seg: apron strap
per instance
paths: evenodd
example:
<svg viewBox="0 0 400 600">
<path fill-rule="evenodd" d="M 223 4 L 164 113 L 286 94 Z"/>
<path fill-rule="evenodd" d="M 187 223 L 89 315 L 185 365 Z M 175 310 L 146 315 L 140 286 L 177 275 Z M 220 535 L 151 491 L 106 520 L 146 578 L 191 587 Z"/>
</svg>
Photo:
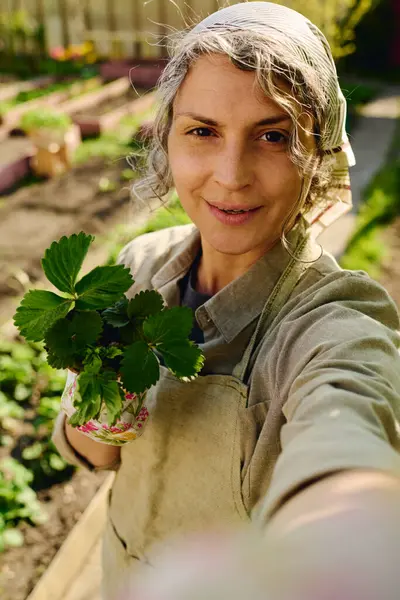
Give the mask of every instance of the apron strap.
<svg viewBox="0 0 400 600">
<path fill-rule="evenodd" d="M 244 382 L 253 351 L 256 346 L 259 334 L 261 330 L 266 331 L 286 302 L 300 278 L 313 261 L 308 260 L 311 254 L 310 249 L 310 238 L 307 236 L 301 238 L 293 255 L 286 268 L 279 279 L 265 304 L 252 337 L 240 361 L 235 367 L 233 371 L 233 376 Z M 305 262 L 299 262 L 299 258 Z"/>
</svg>

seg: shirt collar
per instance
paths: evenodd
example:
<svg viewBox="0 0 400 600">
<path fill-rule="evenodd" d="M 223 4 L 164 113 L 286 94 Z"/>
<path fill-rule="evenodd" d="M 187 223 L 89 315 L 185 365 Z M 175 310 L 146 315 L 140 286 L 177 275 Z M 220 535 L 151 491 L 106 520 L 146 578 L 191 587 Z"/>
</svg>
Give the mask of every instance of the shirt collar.
<svg viewBox="0 0 400 600">
<path fill-rule="evenodd" d="M 196 310 L 196 318 L 202 330 L 213 324 L 217 328 L 228 344 L 245 328 L 254 320 L 258 318 L 271 293 L 291 258 L 289 254 L 280 241 L 263 256 L 245 273 L 226 286 Z M 183 243 L 179 244 L 175 253 L 152 278 L 152 284 L 163 296 L 168 305 L 178 305 L 180 300 L 179 280 L 186 274 L 199 252 L 201 243 L 199 230 L 192 224 Z M 291 248 L 295 248 L 303 229 L 297 225 L 287 236 Z M 309 239 L 309 246 L 316 243 Z"/>
</svg>

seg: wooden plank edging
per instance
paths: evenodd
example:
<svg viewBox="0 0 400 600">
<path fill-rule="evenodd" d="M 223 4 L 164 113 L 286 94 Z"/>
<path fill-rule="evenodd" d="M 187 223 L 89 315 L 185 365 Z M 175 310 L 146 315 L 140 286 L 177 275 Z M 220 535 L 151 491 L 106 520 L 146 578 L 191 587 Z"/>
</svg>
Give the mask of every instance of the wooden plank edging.
<svg viewBox="0 0 400 600">
<path fill-rule="evenodd" d="M 111 472 L 94 497 L 78 522 L 72 530 L 44 574 L 26 600 L 61 600 L 77 577 L 88 560 L 94 547 L 99 541 L 105 526 L 107 510 L 107 497 L 114 479 L 114 473 Z"/>
</svg>

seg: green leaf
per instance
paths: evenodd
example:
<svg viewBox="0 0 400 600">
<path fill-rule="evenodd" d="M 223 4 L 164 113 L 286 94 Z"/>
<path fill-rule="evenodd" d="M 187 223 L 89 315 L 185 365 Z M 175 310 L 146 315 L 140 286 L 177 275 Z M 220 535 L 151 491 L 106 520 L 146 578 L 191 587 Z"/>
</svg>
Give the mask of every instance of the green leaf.
<svg viewBox="0 0 400 600">
<path fill-rule="evenodd" d="M 77 398 L 74 403 L 75 408 L 77 408 L 77 412 L 72 417 L 69 422 L 74 425 L 82 425 L 86 423 L 91 419 L 96 418 L 100 412 L 101 406 L 101 387 L 99 377 L 97 374 L 89 372 L 83 371 L 79 376 L 77 380 L 79 393 Z"/>
<path fill-rule="evenodd" d="M 148 389 L 158 381 L 160 374 L 159 363 L 157 358 L 153 352 L 144 341 L 138 341 L 127 348 L 123 357 L 121 366 L 122 386 L 129 392 L 138 394 L 143 392 Z"/>
<path fill-rule="evenodd" d="M 83 369 L 87 372 L 94 373 L 92 374 L 97 374 L 99 373 L 102 366 L 102 361 L 100 357 L 96 354 L 92 353 L 92 354 L 87 355 L 84 361 L 83 362 L 85 368 Z"/>
<path fill-rule="evenodd" d="M 142 329 L 143 322 L 138 322 L 135 324 L 129 322 L 129 324 L 123 327 L 119 328 L 120 341 L 124 346 L 128 346 L 132 344 L 137 341 L 143 341 L 143 327 Z"/>
<path fill-rule="evenodd" d="M 95 311 L 86 311 L 81 313 L 77 312 L 74 316 L 71 322 L 71 330 L 75 336 L 75 341 L 78 348 L 82 348 L 94 343 L 101 333 L 103 327 L 103 323 L 100 315 Z"/>
<path fill-rule="evenodd" d="M 86 423 L 91 419 L 98 419 L 104 403 L 107 410 L 107 419 L 109 426 L 113 426 L 121 413 L 124 396 L 121 396 L 120 389 L 117 380 L 117 374 L 113 371 L 105 371 L 98 373 L 83 371 L 78 378 L 79 390 L 78 400 L 74 404 L 78 411 L 70 418 L 69 423 L 74 426 L 82 425 Z"/>
<path fill-rule="evenodd" d="M 22 458 L 26 460 L 33 460 L 39 458 L 42 454 L 44 449 L 43 444 L 38 441 L 32 445 L 25 448 L 22 452 Z"/>
<path fill-rule="evenodd" d="M 78 387 L 82 402 L 89 404 L 98 405 L 100 404 L 101 394 L 100 382 L 96 373 L 94 373 L 83 371 L 78 378 Z"/>
<path fill-rule="evenodd" d="M 42 263 L 43 269 L 48 279 L 59 290 L 73 295 L 75 291 L 74 288 L 76 280 L 91 243 L 96 238 L 81 231 L 79 234 L 74 234 L 69 237 L 64 236 L 57 242 L 53 242 L 50 247 L 46 251 Z"/>
<path fill-rule="evenodd" d="M 143 331 L 146 338 L 152 345 L 157 346 L 161 344 L 168 346 L 168 344 L 179 340 L 183 340 L 187 339 L 192 330 L 193 322 L 193 315 L 192 310 L 188 307 L 174 307 L 170 309 L 166 309 L 159 313 L 148 318 L 143 325 Z"/>
<path fill-rule="evenodd" d="M 145 319 L 162 311 L 164 307 L 164 301 L 162 296 L 156 290 L 147 290 L 139 293 L 129 301 L 128 310 L 128 316 L 130 320 L 139 319 Z"/>
<path fill-rule="evenodd" d="M 22 383 L 17 383 L 14 390 L 14 399 L 20 402 L 21 402 L 25 400 L 32 395 L 32 388 L 27 386 Z"/>
<path fill-rule="evenodd" d="M 128 306 L 128 300 L 125 296 L 124 298 L 120 300 L 113 306 L 103 311 L 102 315 L 105 321 L 110 325 L 114 327 L 119 328 L 125 326 L 129 323 L 129 319 L 127 310 Z"/>
<path fill-rule="evenodd" d="M 120 393 L 118 384 L 115 378 L 115 373 L 111 373 L 114 375 L 114 378 L 110 378 L 107 382 L 107 372 L 104 372 L 101 384 L 102 392 L 102 398 L 107 408 L 107 421 L 109 426 L 113 426 L 119 417 L 121 413 L 122 405 Z"/>
<path fill-rule="evenodd" d="M 14 316 L 14 322 L 21 334 L 29 341 L 33 341 L 38 342 L 43 340 L 47 331 L 53 326 L 56 321 L 66 316 L 74 304 L 73 300 L 60 297 L 52 292 L 40 290 L 30 290 L 24 297 Z"/>
<path fill-rule="evenodd" d="M 84 424 L 84 421 L 81 421 L 81 415 L 79 410 L 76 411 L 78 412 L 76 412 L 69 417 L 67 421 L 71 426 L 76 427 Z"/>
<path fill-rule="evenodd" d="M 5 546 L 14 547 L 19 547 L 23 545 L 24 541 L 24 537 L 21 531 L 15 528 L 9 528 L 4 531 L 3 536 L 3 541 Z"/>
<path fill-rule="evenodd" d="M 72 335 L 70 330 L 71 322 L 65 318 L 59 320 L 50 328 L 45 337 L 45 343 L 48 354 L 48 361 L 51 366 L 55 368 L 66 368 L 73 365 L 75 361 L 74 353 L 76 352 L 76 347 L 72 339 Z"/>
<path fill-rule="evenodd" d="M 102 320 L 99 314 L 94 311 L 89 311 L 84 313 L 76 313 L 71 320 L 65 318 L 58 321 L 53 326 L 47 333 L 45 337 L 45 341 L 48 354 L 48 362 L 55 368 L 66 368 L 73 365 L 79 356 L 80 351 L 87 346 L 94 343 L 100 334 L 102 329 Z"/>
<path fill-rule="evenodd" d="M 102 355 L 105 359 L 106 358 L 112 359 L 123 354 L 123 350 L 117 346 L 110 346 L 106 348 L 104 348 Z"/>
<path fill-rule="evenodd" d="M 75 290 L 79 297 L 76 303 L 76 308 L 83 310 L 98 309 L 107 308 L 114 303 L 118 301 L 125 292 L 131 287 L 134 282 L 129 270 L 122 265 L 115 265 L 113 266 L 100 266 L 95 268 L 82 278 L 75 286 Z"/>
<path fill-rule="evenodd" d="M 62 457 L 57 454 L 53 453 L 51 453 L 49 459 L 49 463 L 51 468 L 56 471 L 61 471 L 67 468 L 68 466 L 67 462 L 62 459 Z"/>
<path fill-rule="evenodd" d="M 187 340 L 182 340 L 167 345 L 161 344 L 156 348 L 164 358 L 165 364 L 170 371 L 179 378 L 194 378 L 202 368 L 204 363 L 204 357 L 199 347 L 191 341 Z"/>
</svg>

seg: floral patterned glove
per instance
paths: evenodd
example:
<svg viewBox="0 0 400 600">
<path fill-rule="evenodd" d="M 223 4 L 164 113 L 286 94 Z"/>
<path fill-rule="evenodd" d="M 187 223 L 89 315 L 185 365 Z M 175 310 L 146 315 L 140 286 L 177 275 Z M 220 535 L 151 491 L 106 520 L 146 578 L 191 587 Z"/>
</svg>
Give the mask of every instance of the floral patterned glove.
<svg viewBox="0 0 400 600">
<path fill-rule="evenodd" d="M 100 421 L 96 420 L 90 420 L 82 426 L 77 426 L 76 429 L 94 440 L 111 445 L 120 446 L 137 438 L 142 434 L 149 415 L 147 408 L 144 404 L 146 397 L 146 391 L 142 394 L 138 395 L 127 393 L 125 395 L 125 401 L 120 419 L 114 425 L 110 427 L 107 422 L 107 412 L 102 413 Z M 78 374 L 72 371 L 68 370 L 68 375 L 66 383 L 61 399 L 61 408 L 69 419 L 76 411 L 74 404 L 74 400 L 78 392 Z"/>
</svg>

